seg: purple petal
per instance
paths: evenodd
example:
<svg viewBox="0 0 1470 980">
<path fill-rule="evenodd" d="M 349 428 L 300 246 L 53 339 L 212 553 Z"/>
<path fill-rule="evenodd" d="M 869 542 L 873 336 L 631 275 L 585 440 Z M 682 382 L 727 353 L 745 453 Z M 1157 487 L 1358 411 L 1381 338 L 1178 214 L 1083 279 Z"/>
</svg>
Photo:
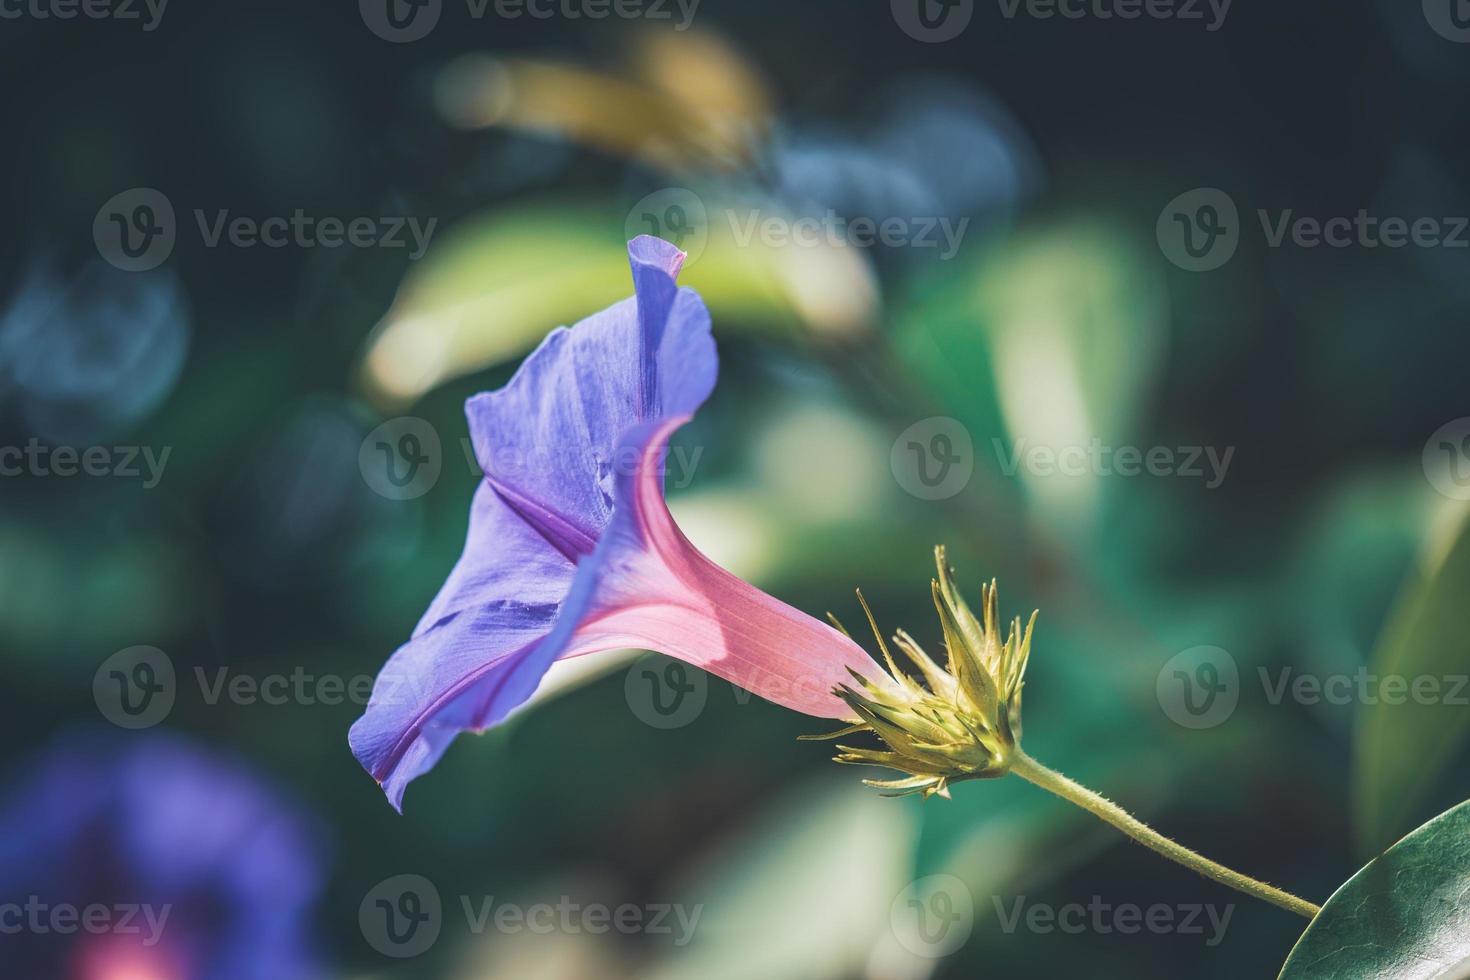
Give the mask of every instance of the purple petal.
<svg viewBox="0 0 1470 980">
<path fill-rule="evenodd" d="M 473 446 L 486 478 L 477 492 L 464 553 L 407 644 L 396 652 L 380 675 L 367 709 L 348 737 L 354 753 L 399 807 L 407 783 L 433 766 L 459 731 L 492 726 L 529 697 L 550 663 L 560 656 L 590 651 L 567 649 L 586 598 L 578 595 L 565 611 L 579 562 L 594 552 L 613 515 L 617 471 L 629 466 L 625 436 L 642 424 L 692 414 L 713 389 L 718 367 L 707 311 L 696 294 L 673 283 L 684 255 L 667 242 L 643 236 L 628 245 L 636 295 L 580 323 L 551 333 L 503 389 L 471 398 L 466 406 Z"/>
</svg>

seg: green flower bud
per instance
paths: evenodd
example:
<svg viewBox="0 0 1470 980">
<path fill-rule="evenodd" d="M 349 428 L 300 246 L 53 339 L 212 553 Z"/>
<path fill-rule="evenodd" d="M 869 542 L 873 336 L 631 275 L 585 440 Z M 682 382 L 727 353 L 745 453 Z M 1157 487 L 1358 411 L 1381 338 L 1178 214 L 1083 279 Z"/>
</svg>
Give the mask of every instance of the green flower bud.
<svg viewBox="0 0 1470 980">
<path fill-rule="evenodd" d="M 863 780 L 868 785 L 892 791 L 884 795 L 949 796 L 948 784 L 960 780 L 999 777 L 1009 771 L 1021 737 L 1021 694 L 1036 612 L 1023 630 L 1019 618 L 1013 620 L 1003 642 L 1000 635 L 997 593 L 994 581 L 981 589 L 981 617 L 977 618 L 959 594 L 942 546 L 935 548 L 938 577 L 931 585 L 947 652 L 947 668 L 940 668 L 910 636 L 900 630 L 892 640 L 918 671 L 917 677 L 899 668 L 865 600 L 858 594 L 891 676 L 892 683 L 875 683 L 855 673 L 856 685 L 841 684 L 833 693 L 846 702 L 860 720 L 837 733 L 806 738 L 835 738 L 871 731 L 885 744 L 886 750 L 838 745 L 837 763 L 888 767 L 909 775 L 898 780 Z"/>
</svg>

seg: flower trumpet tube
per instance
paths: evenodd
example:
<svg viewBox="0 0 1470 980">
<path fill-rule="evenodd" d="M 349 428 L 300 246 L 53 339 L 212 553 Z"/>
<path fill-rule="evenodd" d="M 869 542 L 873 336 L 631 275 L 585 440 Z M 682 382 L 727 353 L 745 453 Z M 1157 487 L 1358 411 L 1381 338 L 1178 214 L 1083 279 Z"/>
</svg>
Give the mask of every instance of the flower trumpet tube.
<svg viewBox="0 0 1470 980">
<path fill-rule="evenodd" d="M 643 235 L 628 246 L 635 295 L 573 326 L 552 332 L 503 389 L 470 398 L 466 409 L 473 447 L 484 475 L 473 501 L 464 552 L 416 628 L 379 674 L 370 702 L 348 737 L 357 758 L 400 810 L 407 783 L 432 768 L 458 733 L 495 726 L 528 699 L 555 660 L 616 648 L 645 648 L 689 662 L 773 702 L 813 716 L 856 720 L 857 716 L 835 689 L 853 675 L 887 678 L 852 639 L 717 567 L 688 541 L 670 516 L 663 495 L 663 465 L 669 438 L 704 402 L 716 384 L 717 360 L 707 309 L 696 293 L 675 283 L 685 253 L 661 240 Z"/>
</svg>

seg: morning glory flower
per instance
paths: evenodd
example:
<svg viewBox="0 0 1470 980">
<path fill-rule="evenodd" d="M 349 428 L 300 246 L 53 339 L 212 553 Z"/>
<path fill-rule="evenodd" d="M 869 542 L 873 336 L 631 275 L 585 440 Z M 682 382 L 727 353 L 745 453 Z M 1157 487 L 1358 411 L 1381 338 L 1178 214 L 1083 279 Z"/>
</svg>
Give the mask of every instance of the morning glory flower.
<svg viewBox="0 0 1470 980">
<path fill-rule="evenodd" d="M 663 499 L 662 467 L 669 438 L 711 394 L 718 370 L 708 313 L 698 295 L 674 284 L 685 254 L 665 242 L 645 235 L 629 243 L 635 295 L 571 328 L 552 332 L 503 389 L 471 398 L 466 409 L 474 450 L 485 475 L 474 498 L 464 553 L 413 633 L 380 673 L 367 709 L 349 734 L 353 751 L 399 809 L 407 783 L 435 765 L 457 733 L 493 726 L 526 701 L 552 664 L 561 658 L 628 646 L 656 650 L 707 670 L 776 703 L 814 716 L 844 719 L 847 726 L 825 738 L 870 734 L 883 748 L 838 745 L 838 762 L 898 770 L 899 779 L 866 781 L 893 794 L 949 797 L 951 783 L 1015 775 L 1083 808 L 1152 850 L 1216 881 L 1310 918 L 1318 906 L 1207 859 L 1158 833 L 1114 803 L 1033 759 L 1021 747 L 1021 698 L 1035 621 L 1012 620 L 1003 633 L 994 581 L 982 591 L 978 617 L 961 596 L 941 547 L 931 591 L 943 632 L 947 665 L 941 667 L 905 633 L 893 637 L 909 664 L 900 668 L 864 601 L 887 671 L 879 667 L 851 638 L 773 598 L 710 562 L 678 530 Z"/>
<path fill-rule="evenodd" d="M 71 735 L 42 753 L 0 795 L 0 958 L 5 976 L 64 978 L 68 980 L 314 980 L 322 975 L 307 926 L 322 880 L 316 836 L 301 815 L 232 761 L 169 735 Z"/>
<path fill-rule="evenodd" d="M 504 388 L 469 399 L 466 409 L 473 447 L 484 476 L 474 498 L 463 555 L 408 640 L 380 672 L 368 709 L 350 730 L 351 749 L 398 809 L 409 781 L 433 767 L 458 733 L 495 726 L 528 699 L 556 659 L 631 646 L 656 651 L 702 668 L 777 704 L 814 716 L 856 720 L 836 691 L 855 674 L 886 679 L 866 653 L 847 636 L 746 583 L 703 556 L 673 522 L 663 497 L 663 464 L 669 438 L 706 401 L 717 379 L 717 358 L 707 308 L 696 293 L 675 283 L 685 254 L 663 240 L 643 235 L 628 244 L 635 295 L 571 327 L 553 330 Z"/>
</svg>

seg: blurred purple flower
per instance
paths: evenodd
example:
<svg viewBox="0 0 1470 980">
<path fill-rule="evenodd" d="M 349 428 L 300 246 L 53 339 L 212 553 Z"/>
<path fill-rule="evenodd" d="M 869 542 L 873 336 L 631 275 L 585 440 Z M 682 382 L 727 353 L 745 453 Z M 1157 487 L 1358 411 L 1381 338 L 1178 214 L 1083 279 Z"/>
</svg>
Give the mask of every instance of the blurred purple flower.
<svg viewBox="0 0 1470 980">
<path fill-rule="evenodd" d="M 476 396 L 466 403 L 470 432 L 484 477 L 474 500 L 464 553 L 412 635 L 380 673 L 370 704 L 349 735 L 354 754 L 400 809 L 407 782 L 433 767 L 457 733 L 495 725 L 529 697 L 556 659 L 626 647 L 652 649 L 701 667 L 778 704 L 812 715 L 843 719 L 851 712 L 831 691 L 850 679 L 849 670 L 881 676 L 863 649 L 837 631 L 766 594 L 711 563 L 679 532 L 663 499 L 663 463 L 670 434 L 690 419 L 714 388 L 718 367 L 708 312 L 698 294 L 674 284 L 685 254 L 663 240 L 642 235 L 629 244 L 635 295 L 579 323 L 552 332 L 502 390 Z"/>
<path fill-rule="evenodd" d="M 321 975 L 306 926 L 322 880 L 317 845 L 304 819 L 234 762 L 167 735 L 130 736 L 127 742 L 99 734 L 70 736 L 51 748 L 0 799 L 0 958 L 6 976 L 90 980 L 313 980 Z"/>
</svg>

